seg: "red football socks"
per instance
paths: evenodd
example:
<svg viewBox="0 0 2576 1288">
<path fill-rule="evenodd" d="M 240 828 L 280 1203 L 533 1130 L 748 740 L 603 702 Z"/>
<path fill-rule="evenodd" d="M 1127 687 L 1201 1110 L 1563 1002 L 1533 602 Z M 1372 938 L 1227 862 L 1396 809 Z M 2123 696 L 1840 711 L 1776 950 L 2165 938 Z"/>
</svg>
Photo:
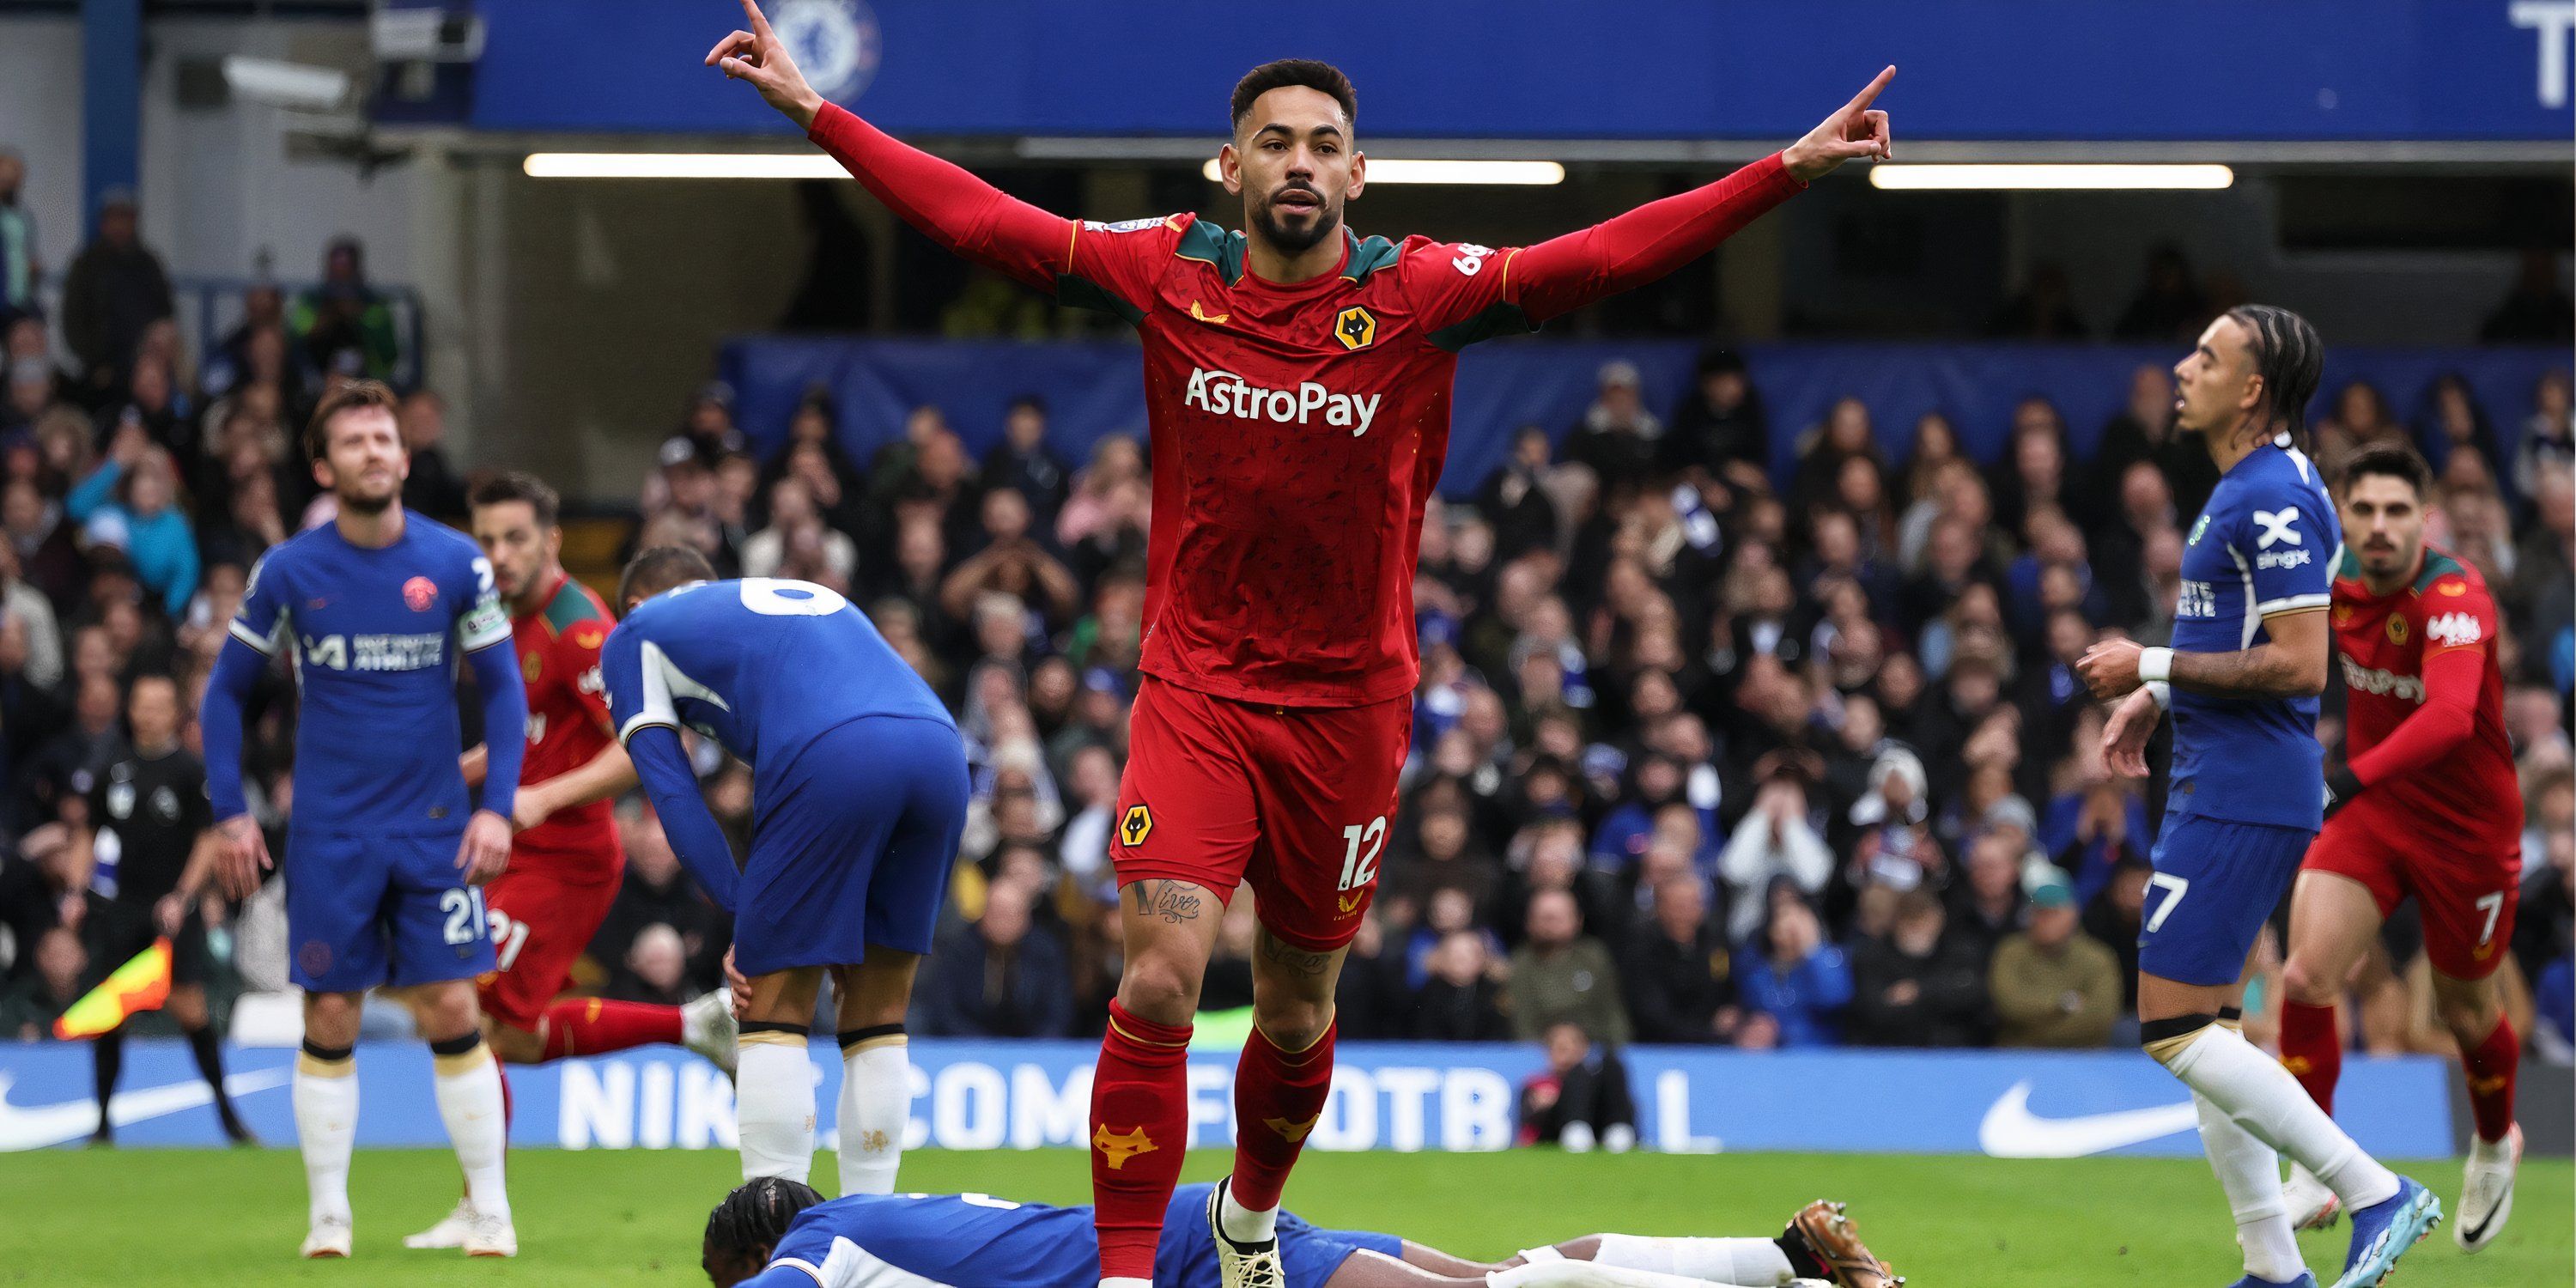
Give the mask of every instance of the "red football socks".
<svg viewBox="0 0 2576 1288">
<path fill-rule="evenodd" d="M 2342 1047 L 2334 1006 L 2310 1006 L 2285 998 L 2281 1015 L 2280 1038 L 2282 1064 L 2293 1074 L 2319 1107 L 2332 1114 L 2342 1059 Z"/>
<path fill-rule="evenodd" d="M 2474 1050 L 2463 1044 L 2462 1054 L 2467 1087 L 2479 1139 L 2491 1143 L 2505 1139 L 2513 1124 L 2520 1040 L 2508 1017 L 2500 1015 L 2495 1027 Z"/>
<path fill-rule="evenodd" d="M 1101 1277 L 1151 1281 L 1160 1229 L 1184 1160 L 1190 1134 L 1186 1058 L 1191 1026 L 1167 1026 L 1136 1018 L 1113 999 L 1107 1031 L 1096 1066 L 1090 1118 L 1091 1164 Z"/>
<path fill-rule="evenodd" d="M 554 1003 L 543 1014 L 540 1021 L 544 1059 L 596 1055 L 655 1043 L 680 1044 L 683 1033 L 682 1013 L 678 1007 L 592 998 L 573 998 Z"/>
<path fill-rule="evenodd" d="M 1234 1087 L 1237 1140 L 1234 1166 L 1228 1189 L 1237 1204 L 1254 1212 L 1276 1209 L 1289 1174 L 1325 1106 L 1332 1077 L 1335 1027 L 1331 1026 L 1307 1049 L 1293 1053 L 1283 1050 L 1256 1026 L 1248 1037 L 1239 1060 Z"/>
</svg>

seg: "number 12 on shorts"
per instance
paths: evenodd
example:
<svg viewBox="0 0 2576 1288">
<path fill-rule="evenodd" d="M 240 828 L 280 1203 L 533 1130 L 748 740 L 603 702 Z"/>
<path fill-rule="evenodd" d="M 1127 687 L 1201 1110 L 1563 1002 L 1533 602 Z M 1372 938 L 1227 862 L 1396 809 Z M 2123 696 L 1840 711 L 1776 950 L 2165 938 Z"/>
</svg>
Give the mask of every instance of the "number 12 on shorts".
<svg viewBox="0 0 2576 1288">
<path fill-rule="evenodd" d="M 1367 824 L 1346 826 L 1343 830 L 1346 852 L 1339 879 L 1338 892 L 1345 892 L 1370 885 L 1376 878 L 1379 858 L 1385 842 L 1387 817 L 1379 816 Z"/>
</svg>

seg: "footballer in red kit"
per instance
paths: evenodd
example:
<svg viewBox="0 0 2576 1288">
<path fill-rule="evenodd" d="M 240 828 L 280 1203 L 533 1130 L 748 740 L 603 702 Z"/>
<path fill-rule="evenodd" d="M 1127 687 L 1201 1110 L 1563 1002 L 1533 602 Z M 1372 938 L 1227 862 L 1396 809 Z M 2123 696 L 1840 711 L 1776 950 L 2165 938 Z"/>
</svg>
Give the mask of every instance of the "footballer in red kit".
<svg viewBox="0 0 2576 1288">
<path fill-rule="evenodd" d="M 1094 1080 L 1090 1137 L 1103 1284 L 1144 1288 L 1190 1132 L 1184 1055 L 1222 908 L 1248 882 L 1262 924 L 1254 963 L 1255 1023 L 1237 1067 L 1235 1169 L 1210 1197 L 1212 1235 L 1227 1288 L 1281 1282 L 1274 1223 L 1283 1185 L 1331 1085 L 1334 981 L 1373 895 L 1406 754 L 1418 663 L 1411 592 L 1421 520 L 1446 456 L 1457 353 L 1471 342 L 1514 333 L 1676 270 L 1848 159 L 1889 156 L 1887 114 L 1870 108 L 1892 67 L 1800 141 L 1711 184 L 1521 249 L 1360 235 L 1343 223 L 1344 206 L 1364 191 L 1367 163 L 1355 140 L 1356 93 L 1338 69 L 1306 59 L 1265 63 L 1235 85 L 1219 163 L 1226 192 L 1244 203 L 1240 232 L 1188 214 L 1106 223 L 1066 219 L 1009 197 L 964 170 L 902 144 L 812 91 L 752 0 L 743 0 L 749 27 L 720 40 L 706 61 L 755 87 L 899 216 L 951 251 L 1074 305 L 1121 317 L 1141 336 L 1154 495 L 1138 694 L 1110 852 L 1121 884 L 1125 963 Z"/>
<path fill-rule="evenodd" d="M 560 996 L 615 899 L 624 867 L 612 798 L 635 784 L 636 775 L 609 722 L 599 651 L 615 621 L 602 600 L 560 566 L 559 498 L 547 484 L 525 473 L 505 472 L 477 486 L 471 498 L 473 535 L 491 565 L 495 589 L 512 614 L 513 647 L 527 699 L 522 785 L 513 807 L 515 833 L 507 867 L 483 892 L 496 969 L 476 981 L 489 1042 L 504 1062 L 526 1065 L 659 1043 L 685 1045 L 731 1071 L 734 1023 L 725 992 L 712 992 L 684 1007 Z M 405 1237 L 407 1248 L 459 1247 L 469 1212 L 463 1204 L 431 1229 Z M 477 747 L 463 757 L 468 782 L 480 782 L 485 749 Z"/>
<path fill-rule="evenodd" d="M 2439 1016 L 2460 1044 L 2476 1128 L 2454 1239 L 2471 1253 L 2492 1243 L 2508 1217 L 2521 1139 L 2512 1108 L 2520 1041 L 2505 1013 L 2493 973 L 2508 957 L 2518 899 L 2523 808 L 2502 703 L 2504 682 L 2496 649 L 2500 617 L 2478 571 L 2426 543 L 2423 524 L 2433 489 L 2431 470 L 2409 447 L 2367 448 L 2347 465 L 2338 498 L 2346 544 L 2334 576 L 2330 617 L 2347 694 L 2345 761 L 2329 771 L 2329 817 L 2304 860 L 2292 900 L 2282 1037 L 2283 1060 L 2321 1106 L 2331 1109 L 2343 1050 L 2334 1010 L 2350 976 L 2388 915 L 2410 896 L 2419 908 Z M 2301 1170 L 2287 1189 L 2294 1222 L 2317 1227 L 2335 1220 L 2337 1200 Z"/>
</svg>

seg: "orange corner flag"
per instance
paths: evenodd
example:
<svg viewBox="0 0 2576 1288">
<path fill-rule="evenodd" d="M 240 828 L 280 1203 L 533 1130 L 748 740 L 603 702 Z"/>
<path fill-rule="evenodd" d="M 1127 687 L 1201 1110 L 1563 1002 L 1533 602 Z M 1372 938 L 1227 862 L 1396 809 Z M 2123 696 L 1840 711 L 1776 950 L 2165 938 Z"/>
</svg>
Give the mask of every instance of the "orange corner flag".
<svg viewBox="0 0 2576 1288">
<path fill-rule="evenodd" d="M 170 938 L 162 937 L 110 974 L 99 986 L 67 1008 L 53 1026 L 54 1037 L 65 1040 L 94 1037 L 110 1031 L 138 1012 L 159 1009 L 167 1000 L 172 982 L 173 947 Z"/>
</svg>

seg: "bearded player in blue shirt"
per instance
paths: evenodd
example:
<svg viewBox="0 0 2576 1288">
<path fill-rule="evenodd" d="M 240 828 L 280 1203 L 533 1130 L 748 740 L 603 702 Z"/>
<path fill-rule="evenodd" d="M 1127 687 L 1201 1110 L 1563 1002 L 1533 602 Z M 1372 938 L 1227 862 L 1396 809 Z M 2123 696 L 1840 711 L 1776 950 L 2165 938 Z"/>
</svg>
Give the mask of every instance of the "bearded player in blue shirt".
<svg viewBox="0 0 2576 1288">
<path fill-rule="evenodd" d="M 273 548 L 253 570 L 203 702 L 201 720 L 210 797 L 222 848 L 221 879 L 236 898 L 254 891 L 272 860 L 245 799 L 241 773 L 243 702 L 260 674 L 283 652 L 300 683 L 295 789 L 285 870 L 291 979 L 306 991 L 303 1046 L 293 1080 L 294 1111 L 308 1179 L 310 1226 L 302 1256 L 349 1257 L 353 1226 L 347 1187 L 359 1102 L 353 1055 L 365 990 L 382 984 L 405 988 L 436 1059 L 436 1102 L 464 1170 L 472 1214 L 464 1246 L 469 1256 L 515 1256 L 516 1237 L 503 1178 L 505 1107 L 498 1066 L 483 1040 L 473 980 L 496 964 L 478 887 L 500 874 L 507 861 L 527 708 L 490 566 L 471 539 L 399 505 L 409 462 L 396 428 L 392 390 L 363 380 L 325 396 L 306 431 L 316 479 L 337 501 L 336 519 Z M 455 686 L 460 662 L 472 665 L 483 707 L 492 752 L 478 810 L 457 767 L 462 741 Z"/>
<path fill-rule="evenodd" d="M 803 1184 L 772 1176 L 742 1184 L 710 1213 L 700 1262 L 715 1288 L 972 1288 L 1006 1284 L 1027 1288 L 1090 1288 L 1096 1281 L 1098 1246 L 1090 1208 L 1013 1202 L 981 1194 L 866 1195 L 827 1201 Z M 1283 1211 L 1277 1229 L 1284 1265 L 1275 1288 L 1894 1288 L 1904 1283 L 1863 1245 L 1842 1204 L 1817 1201 L 1796 1212 L 1778 1238 L 1696 1238 L 1600 1234 L 1535 1247 L 1499 1263 L 1466 1259 L 1386 1233 L 1322 1229 Z M 1208 1225 L 1213 1185 L 1180 1185 L 1168 1206 L 1154 1262 L 1154 1283 L 1171 1288 L 1220 1288 L 1217 1255 Z"/>
<path fill-rule="evenodd" d="M 2114 772 L 2144 775 L 2144 744 L 2165 707 L 2175 717 L 2167 812 L 2156 846 L 2140 945 L 2138 1008 L 2144 1049 L 2194 1091 L 2206 1153 L 2232 1205 L 2247 1271 L 2235 1288 L 2316 1288 L 2291 1235 L 2278 1158 L 2285 1152 L 2334 1190 L 2353 1215 L 2352 1241 L 2337 1288 L 2372 1288 L 2441 1220 L 2440 1205 L 2427 1189 L 2372 1160 L 2305 1092 L 2289 1071 L 2243 1038 L 2238 1025 L 2248 956 L 2269 916 L 2287 893 L 2327 805 L 2316 721 L 2331 652 L 2331 578 L 2342 548 L 2336 511 L 2315 466 L 2297 445 L 2323 367 L 2323 344 L 2304 318 L 2275 306 L 2243 305 L 2214 320 L 2176 369 L 2176 427 L 2202 435 L 2222 478 L 2187 536 L 2171 647 L 2143 648 L 2129 639 L 2097 643 L 2077 664 L 2096 696 L 2121 699 L 2102 736 Z"/>
</svg>

